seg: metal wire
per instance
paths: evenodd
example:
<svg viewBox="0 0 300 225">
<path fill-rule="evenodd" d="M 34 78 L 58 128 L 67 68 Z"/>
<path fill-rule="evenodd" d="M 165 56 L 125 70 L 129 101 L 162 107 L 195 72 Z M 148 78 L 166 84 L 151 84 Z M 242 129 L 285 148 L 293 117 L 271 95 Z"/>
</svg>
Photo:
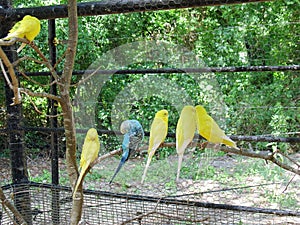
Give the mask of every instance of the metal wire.
<svg viewBox="0 0 300 225">
<path fill-rule="evenodd" d="M 82 220 L 89 224 L 188 224 L 224 224 L 225 220 L 227 224 L 245 224 L 269 224 L 279 220 L 283 224 L 290 222 L 297 222 L 300 218 L 300 212 L 289 210 L 266 209 L 262 208 L 211 203 L 187 200 L 160 198 L 148 196 L 121 194 L 108 192 L 88 190 L 84 192 L 84 203 Z M 29 184 L 11 185 L 7 185 L 2 188 L 7 196 L 16 196 L 21 197 L 29 193 L 31 205 L 30 211 L 22 211 L 31 216 L 32 224 L 44 224 L 48 223 L 55 224 L 69 224 L 71 206 L 72 202 L 71 195 L 71 189 L 67 187 L 61 186 L 38 183 L 27 183 Z M 51 195 L 54 191 L 59 195 L 60 203 L 59 202 L 60 215 L 53 215 L 53 204 L 51 204 Z M 7 214 L 1 205 L 2 218 L 0 220 L 1 224 L 8 224 L 10 220 Z"/>
</svg>

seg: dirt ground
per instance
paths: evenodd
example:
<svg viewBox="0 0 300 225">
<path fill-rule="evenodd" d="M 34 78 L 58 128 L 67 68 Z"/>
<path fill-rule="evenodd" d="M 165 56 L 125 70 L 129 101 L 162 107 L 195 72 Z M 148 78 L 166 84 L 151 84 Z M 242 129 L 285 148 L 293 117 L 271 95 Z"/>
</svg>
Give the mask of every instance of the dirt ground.
<svg viewBox="0 0 300 225">
<path fill-rule="evenodd" d="M 96 165 L 93 171 L 98 171 L 111 170 L 109 174 L 109 178 L 101 177 L 94 180 L 91 178 L 85 182 L 84 188 L 91 189 L 99 189 L 104 191 L 160 197 L 167 196 L 185 200 L 226 204 L 265 208 L 278 209 L 295 210 L 299 212 L 300 206 L 300 193 L 299 189 L 300 183 L 300 176 L 295 176 L 287 187 L 287 182 L 270 181 L 266 180 L 260 175 L 254 173 L 248 176 L 242 181 L 235 180 L 235 175 L 224 180 L 220 181 L 213 179 L 199 179 L 195 180 L 186 178 L 182 178 L 178 184 L 170 181 L 172 176 L 168 176 L 168 172 L 163 171 L 160 178 L 155 182 L 147 181 L 142 185 L 139 178 L 130 179 L 130 174 L 138 164 L 142 165 L 143 159 L 133 159 L 128 161 L 124 169 L 123 173 L 128 173 L 123 179 L 129 179 L 125 182 L 120 182 L 120 178 L 115 180 L 112 185 L 108 185 L 108 181 L 118 164 L 119 159 L 113 157 L 104 161 L 100 164 Z M 226 156 L 215 157 L 208 162 L 212 166 L 218 171 L 232 171 L 241 163 L 251 163 L 253 159 L 249 159 L 245 158 L 242 162 L 231 156 L 225 155 Z M 34 177 L 43 176 L 45 170 L 51 171 L 50 158 L 43 158 L 33 159 L 27 158 L 28 167 L 30 176 Z M 1 185 L 10 183 L 10 178 L 11 174 L 10 167 L 10 160 L 6 158 L 0 158 L 0 177 Z M 170 165 L 170 168 L 176 171 L 177 165 L 177 156 L 170 156 L 162 163 Z M 300 218 L 294 218 L 284 222 L 270 223 L 265 224 L 300 224 Z M 59 164 L 61 172 L 65 170 L 64 160 L 60 159 Z M 159 159 L 151 165 L 154 170 L 159 169 Z M 293 203 L 285 205 L 281 204 L 280 197 L 285 201 L 292 201 Z M 300 162 L 300 154 L 293 154 L 293 159 Z M 285 172 L 289 181 L 293 176 L 290 172 Z M 185 155 L 184 161 L 188 161 L 191 155 Z M 200 167 L 203 162 L 199 162 Z M 93 172 L 88 176 L 93 176 Z"/>
<path fill-rule="evenodd" d="M 297 193 L 296 197 L 298 204 L 295 208 L 300 207 L 300 191 L 298 191 L 300 180 L 299 176 L 294 177 L 288 187 L 286 182 L 281 183 L 267 180 L 256 174 L 251 174 L 239 185 L 234 182 L 227 179 L 228 182 L 220 182 L 213 179 L 196 180 L 188 179 L 181 179 L 179 183 L 175 186 L 173 182 L 170 182 L 170 176 L 166 177 L 161 176 L 157 182 L 152 183 L 146 180 L 145 184 L 142 185 L 139 178 L 132 179 L 128 178 L 125 184 L 116 179 L 110 186 L 107 181 L 113 173 L 120 160 L 116 158 L 110 158 L 95 166 L 94 171 L 111 170 L 108 178 L 104 178 L 96 179 L 94 183 L 91 179 L 83 186 L 89 189 L 95 185 L 94 189 L 107 190 L 121 192 L 155 196 L 159 195 L 164 196 L 172 195 L 176 196 L 202 192 L 208 192 L 199 197 L 193 196 L 194 199 L 216 200 L 214 196 L 223 194 L 214 191 L 245 186 L 255 186 L 247 188 L 245 191 L 240 190 L 234 192 L 239 192 L 237 197 L 232 196 L 232 193 L 228 194 L 224 202 L 235 204 L 241 202 L 242 193 L 245 192 L 247 196 L 242 197 L 244 206 L 258 205 L 270 207 L 273 205 L 268 203 L 258 196 L 259 190 L 269 190 L 278 194 Z M 45 170 L 51 172 L 51 160 L 48 158 L 39 158 L 35 159 L 27 158 L 28 170 L 31 177 L 38 177 L 43 175 Z M 237 163 L 241 163 L 233 157 L 227 155 L 219 157 L 215 157 L 209 164 L 221 171 L 232 171 L 236 167 Z M 10 161 L 8 158 L 0 158 L 0 185 L 9 184 L 11 176 Z M 124 170 L 129 173 L 138 164 L 142 164 L 142 159 L 133 159 L 128 161 L 119 174 Z M 162 163 L 169 163 L 171 168 L 176 168 L 177 157 L 172 155 Z M 60 171 L 65 171 L 65 166 L 64 159 L 59 159 L 59 165 Z M 291 156 L 300 163 L 300 153 Z M 284 171 L 289 179 L 294 176 L 289 172 Z M 245 158 L 244 162 L 255 159 L 249 159 Z M 152 166 L 157 169 L 154 162 Z M 190 157 L 186 155 L 184 160 Z M 169 187 L 166 183 L 170 183 Z M 198 165 L 201 166 L 201 161 Z"/>
</svg>

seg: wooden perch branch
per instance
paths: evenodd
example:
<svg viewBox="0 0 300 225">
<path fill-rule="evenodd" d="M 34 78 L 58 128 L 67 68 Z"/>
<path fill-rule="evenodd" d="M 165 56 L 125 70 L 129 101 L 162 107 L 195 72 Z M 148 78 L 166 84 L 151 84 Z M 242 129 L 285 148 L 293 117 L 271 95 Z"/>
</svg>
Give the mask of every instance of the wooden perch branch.
<svg viewBox="0 0 300 225">
<path fill-rule="evenodd" d="M 0 39 L 0 46 L 10 46 L 14 44 L 19 40 L 21 39 L 19 38 L 14 37 L 14 38 L 9 39 L 11 40 L 6 40 Z"/>
<path fill-rule="evenodd" d="M 300 168 L 299 163 L 292 159 L 288 156 L 286 154 L 282 153 L 279 151 L 274 152 L 266 151 L 262 151 L 256 152 L 250 149 L 237 149 L 224 146 L 214 145 L 220 150 L 224 152 L 236 154 L 253 158 L 265 159 L 264 160 L 270 161 L 282 168 L 295 174 L 300 175 Z M 91 164 L 91 167 L 100 162 L 115 155 L 120 154 L 122 153 L 122 149 L 118 149 L 101 156 Z M 297 168 L 294 167 L 282 162 L 282 161 L 276 158 L 276 154 L 280 154 L 297 167 Z M 196 142 L 192 142 L 188 147 L 190 148 L 194 147 L 198 147 L 203 148 L 203 143 Z M 175 147 L 177 143 L 164 143 L 159 146 L 159 148 L 166 147 Z M 148 149 L 148 146 L 142 146 L 136 151 L 139 152 L 144 151 L 144 150 Z"/>
<path fill-rule="evenodd" d="M 300 171 L 299 164 L 296 164 L 298 167 L 299 168 L 295 168 L 284 163 L 277 159 L 275 155 L 277 154 L 275 153 L 281 154 L 281 152 L 279 150 L 275 152 L 265 151 L 255 152 L 251 150 L 245 150 L 241 149 L 239 150 L 231 148 L 226 147 L 221 145 L 220 150 L 229 153 L 231 153 L 249 157 L 262 159 L 270 161 L 282 168 L 298 175 L 300 175 Z M 288 160 L 295 164 L 294 162 L 290 160 L 291 159 L 286 157 Z M 286 156 L 284 155 L 283 155 L 284 157 Z"/>
<path fill-rule="evenodd" d="M 102 161 L 115 155 L 121 154 L 122 153 L 122 149 L 120 147 L 120 149 L 112 151 L 106 154 L 99 157 L 92 163 L 90 165 L 91 168 L 96 164 L 100 163 Z M 140 151 L 140 149 L 137 150 Z"/>
<path fill-rule="evenodd" d="M 1 203 L 3 208 L 7 207 L 13 214 L 15 218 L 19 221 L 19 223 L 15 223 L 15 224 L 19 224 L 26 225 L 27 224 L 25 220 L 24 220 L 22 216 L 12 203 L 9 201 L 8 200 L 5 196 L 1 187 L 0 188 L 0 197 Z"/>
</svg>

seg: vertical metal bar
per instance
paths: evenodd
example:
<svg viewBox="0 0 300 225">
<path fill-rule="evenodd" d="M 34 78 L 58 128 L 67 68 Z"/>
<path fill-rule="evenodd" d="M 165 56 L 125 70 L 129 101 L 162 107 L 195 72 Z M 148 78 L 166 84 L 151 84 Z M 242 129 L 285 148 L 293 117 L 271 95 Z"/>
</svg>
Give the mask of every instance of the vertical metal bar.
<svg viewBox="0 0 300 225">
<path fill-rule="evenodd" d="M 57 132 L 51 132 L 51 146 L 52 158 L 51 156 L 52 162 L 52 184 L 56 184 L 55 185 L 59 184 L 59 179 L 58 158 L 58 137 Z M 54 43 L 54 39 L 56 35 L 55 28 L 55 20 L 49 20 L 48 22 L 49 46 L 51 64 L 55 66 L 56 60 L 56 47 Z M 51 112 L 50 110 L 51 115 L 57 115 L 57 104 L 54 100 L 50 99 L 50 104 Z M 50 127 L 53 128 L 57 128 L 57 117 L 51 117 L 50 120 Z M 54 84 L 50 86 L 50 93 L 54 95 L 57 95 L 57 86 L 58 85 Z M 55 79 L 51 76 L 50 81 L 51 83 Z"/>
<path fill-rule="evenodd" d="M 59 213 L 60 209 L 59 198 L 59 189 L 55 186 L 59 184 L 59 175 L 58 152 L 58 136 L 57 132 L 51 132 L 51 156 L 52 180 L 52 184 L 54 184 L 54 188 L 52 190 L 52 224 L 57 225 L 59 224 L 59 217 L 60 219 Z M 49 51 L 51 63 L 54 66 L 56 63 L 56 47 L 54 41 L 56 36 L 55 25 L 55 19 L 51 19 L 53 20 L 48 20 L 48 33 Z M 57 115 L 57 104 L 54 100 L 50 99 L 50 111 L 51 115 Z M 57 128 L 57 117 L 50 117 L 50 128 Z M 53 84 L 50 88 L 50 93 L 57 96 L 57 85 Z M 50 82 L 51 83 L 55 80 L 51 75 Z"/>
</svg>

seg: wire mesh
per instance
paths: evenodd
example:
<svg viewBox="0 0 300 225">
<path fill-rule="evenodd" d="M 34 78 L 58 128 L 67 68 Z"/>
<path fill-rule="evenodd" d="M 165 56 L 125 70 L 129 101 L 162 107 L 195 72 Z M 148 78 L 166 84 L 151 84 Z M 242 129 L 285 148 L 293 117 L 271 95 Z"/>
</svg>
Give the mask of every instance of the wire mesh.
<svg viewBox="0 0 300 225">
<path fill-rule="evenodd" d="M 117 180 L 117 184 L 113 187 L 103 185 L 100 189 L 116 192 L 92 191 L 85 191 L 82 223 L 89 224 L 300 224 L 299 207 L 299 197 L 293 192 L 287 200 L 296 203 L 291 211 L 286 207 L 269 204 L 264 204 L 267 191 L 274 194 L 275 190 L 282 187 L 275 183 L 264 185 L 250 179 L 245 182 L 253 182 L 253 186 L 237 187 L 237 183 L 232 184 L 216 182 L 211 182 L 210 189 L 203 189 L 210 181 L 202 182 L 198 180 L 196 184 L 184 186 L 174 194 L 170 194 L 158 186 L 151 188 L 140 187 L 136 190 L 141 195 L 134 195 L 132 190 L 126 194 L 116 188 L 119 184 L 127 186 Z M 299 71 L 299 65 L 293 65 L 299 62 L 299 51 L 294 37 L 299 35 L 299 21 L 293 21 L 277 22 L 273 24 L 256 23 L 252 24 L 244 21 L 236 21 L 207 30 L 205 25 L 197 28 L 194 32 L 174 37 L 178 34 L 167 33 L 167 29 L 159 31 L 164 35 L 159 37 L 155 32 L 149 34 L 149 38 L 184 40 L 188 43 L 198 43 L 198 48 L 194 49 L 203 58 L 208 60 L 204 63 L 210 67 L 192 68 L 171 68 L 156 68 L 119 70 L 114 74 L 180 73 L 184 71 L 190 73 L 222 72 L 222 76 L 226 79 L 227 73 L 240 72 L 284 71 L 284 73 Z M 65 187 L 31 183 L 19 185 L 9 185 L 5 187 L 5 193 L 27 219 L 34 224 L 69 224 L 71 206 L 71 190 Z M 208 5 L 249 2 L 253 1 L 233 1 L 104 1 L 92 3 L 80 3 L 78 9 L 81 16 L 161 10 L 161 9 L 182 8 Z M 66 17 L 67 13 L 66 6 L 51 6 L 46 8 L 22 9 L 17 9 L 13 15 L 11 9 L 0 11 L 1 16 L 10 14 L 10 19 L 29 12 L 40 18 Z M 97 33 L 97 39 L 81 38 L 85 45 L 99 45 L 99 39 L 103 38 L 117 45 L 119 41 L 132 41 L 132 37 L 103 37 Z M 2 204 L 0 208 L 0 224 L 12 224 L 13 217 Z M 201 177 L 201 169 L 205 168 L 208 174 L 211 166 L 218 167 L 213 161 L 207 166 L 197 165 L 195 177 Z M 32 128 L 24 128 L 25 131 L 53 131 L 63 132 L 63 129 L 47 128 Z M 159 181 L 165 185 L 170 181 L 170 169 L 165 174 L 166 179 Z M 256 140 L 270 142 L 275 140 L 256 136 Z M 33 72 L 26 75 L 50 75 L 46 72 Z M 241 9 L 237 6 L 229 6 L 234 14 Z M 257 14 L 267 16 L 262 5 L 261 11 L 257 8 Z M 90 21 L 91 27 L 106 21 Z M 254 83 L 256 79 L 253 72 L 248 79 Z M 103 74 L 109 74 L 113 72 L 108 69 L 99 71 Z M 299 142 L 299 138 L 279 139 L 279 141 L 294 140 Z M 124 21 L 128 22 L 132 14 L 127 14 Z M 218 10 L 210 9 L 211 13 L 221 14 Z M 114 131 L 102 130 L 106 134 L 114 134 Z M 191 179 L 191 175 L 183 171 L 183 175 Z M 77 70 L 78 75 L 84 74 L 83 70 Z M 274 35 L 274 30 L 280 33 L 280 37 Z M 247 164 L 242 164 L 242 170 L 246 170 Z M 188 19 L 194 16 L 191 9 Z M 285 42 L 292 44 L 283 48 Z M 125 176 L 132 176 L 127 170 Z M 193 165 L 192 159 L 186 164 Z M 137 19 L 143 14 L 135 14 Z M 101 177 L 111 177 L 106 174 Z M 7 128 L 0 131 L 7 132 Z M 241 185 L 246 181 L 239 181 Z M 279 194 L 271 197 L 277 198 Z M 245 136 L 240 139 L 245 141 Z M 128 29 L 124 24 L 124 30 Z M 296 106 L 295 111 L 300 107 Z"/>
<path fill-rule="evenodd" d="M 299 224 L 300 220 L 300 211 L 276 210 L 271 210 L 261 208 L 245 207 L 223 204 L 218 204 L 196 201 L 152 197 L 139 195 L 118 194 L 109 192 L 97 191 L 85 191 L 82 221 L 83 224 Z M 33 224 L 68 224 L 70 219 L 71 199 L 71 191 L 69 188 L 36 183 L 13 185 L 7 185 L 3 188 L 6 196 L 10 196 L 10 201 L 16 201 L 16 197 L 21 199 L 25 196 L 30 196 L 28 203 L 30 206 L 29 211 L 22 210 L 23 214 L 29 215 Z M 2 225 L 12 224 L 13 215 L 9 214 L 3 203 L 0 211 L 2 216 L 0 221 Z M 22 205 L 15 204 L 19 209 L 25 206 L 23 201 Z M 52 202 L 57 200 L 54 195 L 60 196 L 55 204 Z"/>
</svg>

